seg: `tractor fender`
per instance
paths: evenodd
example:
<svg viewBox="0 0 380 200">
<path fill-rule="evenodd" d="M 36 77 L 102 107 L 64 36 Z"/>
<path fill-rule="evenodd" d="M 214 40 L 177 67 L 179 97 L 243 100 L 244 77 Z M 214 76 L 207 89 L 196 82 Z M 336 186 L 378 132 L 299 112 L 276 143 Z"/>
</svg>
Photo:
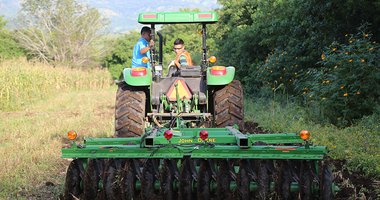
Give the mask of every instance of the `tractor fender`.
<svg viewBox="0 0 380 200">
<path fill-rule="evenodd" d="M 132 68 L 125 68 L 123 71 L 123 77 L 125 81 L 128 85 L 135 86 L 150 86 L 152 82 L 152 73 L 151 68 L 146 68 L 146 74 L 142 76 L 132 76 L 131 74 Z"/>
<path fill-rule="evenodd" d="M 224 75 L 215 75 L 211 74 L 210 69 L 211 71 L 211 67 L 207 68 L 207 85 L 226 85 L 232 82 L 234 78 L 235 72 L 235 67 L 231 66 L 227 66 L 229 67 L 226 67 L 226 74 Z"/>
</svg>

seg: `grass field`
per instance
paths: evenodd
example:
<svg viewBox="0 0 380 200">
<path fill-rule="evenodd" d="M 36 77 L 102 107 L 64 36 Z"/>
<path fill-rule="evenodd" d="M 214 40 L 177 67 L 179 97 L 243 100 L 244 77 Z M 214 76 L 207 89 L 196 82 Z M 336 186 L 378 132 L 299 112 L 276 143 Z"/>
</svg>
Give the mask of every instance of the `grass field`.
<svg viewBox="0 0 380 200">
<path fill-rule="evenodd" d="M 111 136 L 113 132 L 114 96 L 115 92 L 113 87 L 108 89 L 66 92 L 25 108 L 25 110 L 12 112 L 4 112 L 0 113 L 0 144 L 0 159 L 2 163 L 0 170 L 0 199 L 9 198 L 13 199 L 18 198 L 40 197 L 40 199 L 57 197 L 62 190 L 67 163 L 69 162 L 60 158 L 60 149 L 69 142 L 66 139 L 66 133 L 71 129 L 76 130 L 80 135 L 93 136 Z"/>
<path fill-rule="evenodd" d="M 44 64 L 30 63 L 24 60 L 0 62 L 0 158 L 2 165 L 0 169 L 0 199 L 23 199 L 34 198 L 38 199 L 57 198 L 62 189 L 67 165 L 68 162 L 60 158 L 60 149 L 67 144 L 66 134 L 70 129 L 74 129 L 80 134 L 88 136 L 111 136 L 113 132 L 114 101 L 116 88 L 112 86 L 109 73 L 105 70 L 94 69 L 89 71 L 65 68 L 53 68 Z"/>
</svg>

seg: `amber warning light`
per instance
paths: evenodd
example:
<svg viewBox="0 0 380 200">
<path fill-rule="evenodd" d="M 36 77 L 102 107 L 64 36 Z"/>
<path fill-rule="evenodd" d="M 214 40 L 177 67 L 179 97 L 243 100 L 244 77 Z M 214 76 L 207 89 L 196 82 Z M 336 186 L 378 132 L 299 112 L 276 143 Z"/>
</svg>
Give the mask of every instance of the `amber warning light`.
<svg viewBox="0 0 380 200">
<path fill-rule="evenodd" d="M 299 135 L 301 139 L 306 141 L 307 140 L 310 138 L 310 132 L 307 130 L 301 130 L 299 134 Z"/>
<path fill-rule="evenodd" d="M 71 140 L 75 140 L 77 137 L 77 133 L 75 131 L 71 130 L 67 133 L 68 138 Z"/>
</svg>

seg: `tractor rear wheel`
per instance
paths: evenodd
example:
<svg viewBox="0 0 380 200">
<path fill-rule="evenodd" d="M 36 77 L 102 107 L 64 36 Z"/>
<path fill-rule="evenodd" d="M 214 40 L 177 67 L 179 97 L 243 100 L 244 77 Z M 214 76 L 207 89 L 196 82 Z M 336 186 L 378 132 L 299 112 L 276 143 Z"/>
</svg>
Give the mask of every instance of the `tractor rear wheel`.
<svg viewBox="0 0 380 200">
<path fill-rule="evenodd" d="M 220 127 L 231 126 L 237 124 L 240 130 L 243 130 L 244 123 L 243 121 L 244 117 L 243 98 L 243 89 L 240 81 L 234 80 L 232 82 L 222 88 L 215 91 L 213 96 L 214 114 L 214 123 L 216 127 Z"/>
<path fill-rule="evenodd" d="M 116 97 L 115 116 L 115 135 L 118 137 L 137 137 L 143 135 L 144 131 L 144 122 L 146 106 L 146 93 L 141 88 L 128 86 L 125 82 L 121 82 L 118 86 Z"/>
</svg>

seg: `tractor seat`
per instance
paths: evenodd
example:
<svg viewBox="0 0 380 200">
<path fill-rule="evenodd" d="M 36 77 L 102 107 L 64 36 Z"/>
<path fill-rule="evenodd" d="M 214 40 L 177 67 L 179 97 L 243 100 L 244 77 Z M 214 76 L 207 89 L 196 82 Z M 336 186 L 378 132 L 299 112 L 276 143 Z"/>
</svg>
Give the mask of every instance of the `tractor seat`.
<svg viewBox="0 0 380 200">
<path fill-rule="evenodd" d="M 180 73 L 180 77 L 197 77 L 201 76 L 202 72 L 201 74 L 201 67 L 199 66 L 190 66 L 192 67 L 182 68 L 180 71 L 179 69 Z"/>
</svg>

